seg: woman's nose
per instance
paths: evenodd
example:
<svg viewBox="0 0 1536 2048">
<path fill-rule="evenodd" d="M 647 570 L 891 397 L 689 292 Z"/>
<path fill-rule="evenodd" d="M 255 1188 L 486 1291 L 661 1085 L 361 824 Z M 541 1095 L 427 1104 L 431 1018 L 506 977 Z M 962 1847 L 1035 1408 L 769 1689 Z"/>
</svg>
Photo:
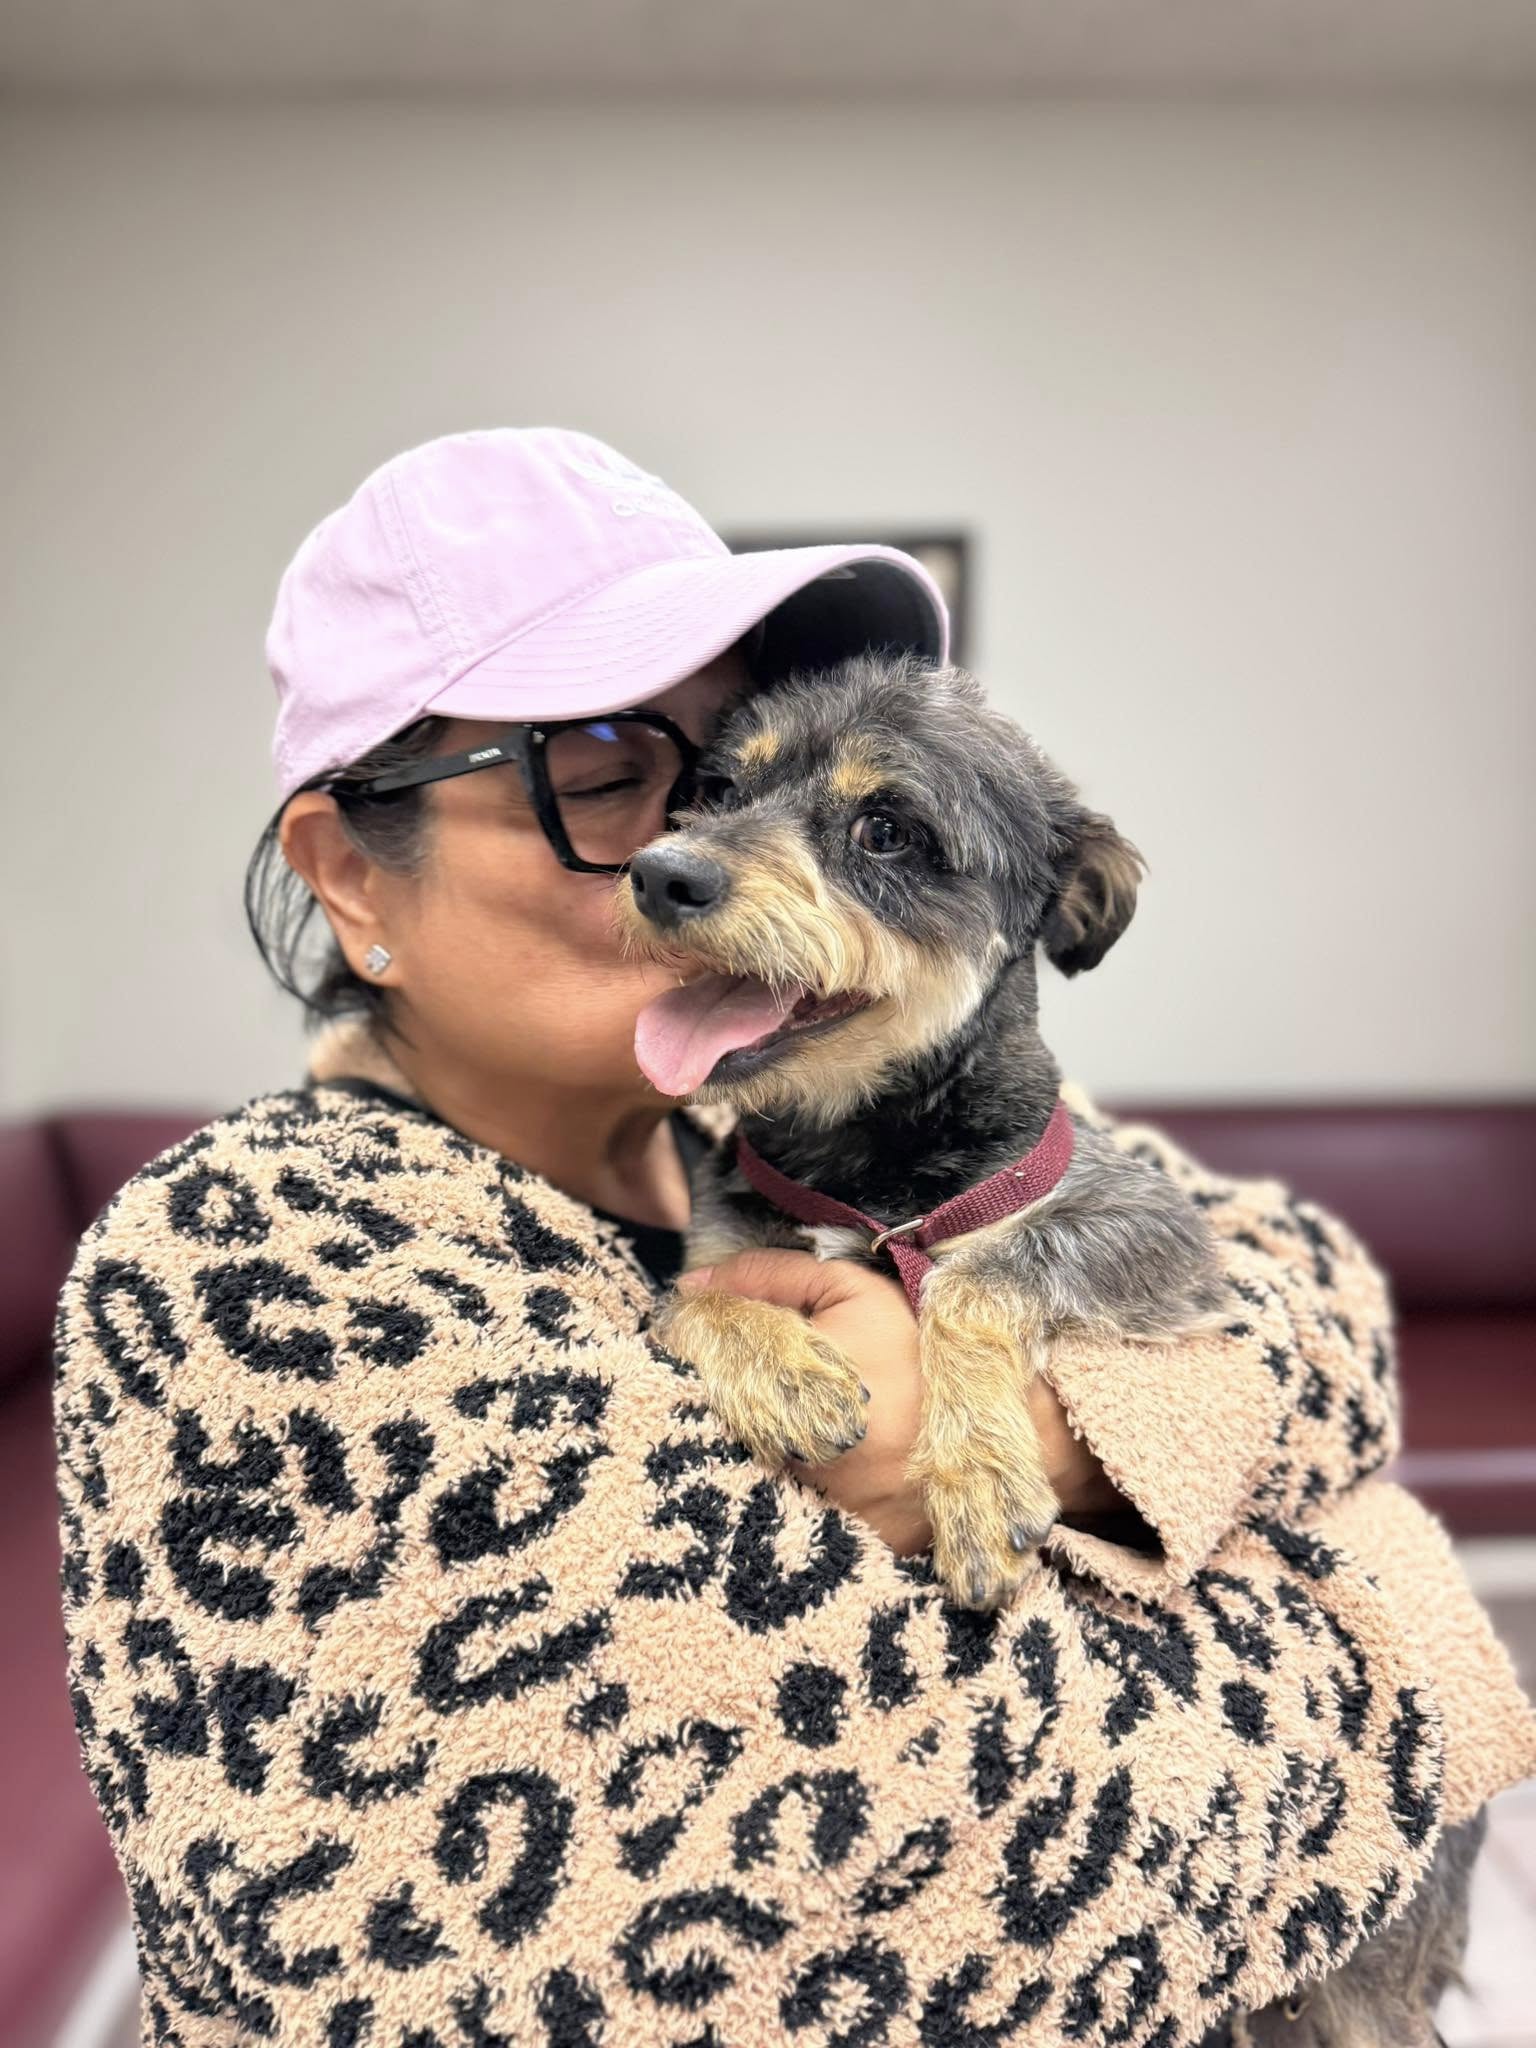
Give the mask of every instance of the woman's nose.
<svg viewBox="0 0 1536 2048">
<path fill-rule="evenodd" d="M 636 906 L 645 917 L 661 929 L 670 929 L 718 909 L 729 889 L 729 872 L 723 865 L 686 846 L 662 844 L 643 851 L 632 860 L 629 871 L 631 887 Z"/>
</svg>

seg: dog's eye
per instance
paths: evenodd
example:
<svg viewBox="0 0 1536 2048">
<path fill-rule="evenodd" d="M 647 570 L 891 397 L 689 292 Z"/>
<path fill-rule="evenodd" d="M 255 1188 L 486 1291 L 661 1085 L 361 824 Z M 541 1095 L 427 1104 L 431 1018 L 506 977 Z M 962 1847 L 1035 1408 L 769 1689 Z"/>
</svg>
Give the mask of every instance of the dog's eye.
<svg viewBox="0 0 1536 2048">
<path fill-rule="evenodd" d="M 1309 2001 L 1306 1995 L 1292 1994 L 1283 2002 L 1282 2011 L 1287 2021 L 1294 2021 L 1300 2018 L 1307 2007 Z"/>
<path fill-rule="evenodd" d="M 889 813 L 872 810 L 857 817 L 851 828 L 851 839 L 864 852 L 879 856 L 891 855 L 905 851 L 912 843 L 912 835 L 908 827 Z"/>
<path fill-rule="evenodd" d="M 696 803 L 711 809 L 728 807 L 736 795 L 736 785 L 732 777 L 716 771 L 704 770 L 695 777 L 694 794 Z"/>
</svg>

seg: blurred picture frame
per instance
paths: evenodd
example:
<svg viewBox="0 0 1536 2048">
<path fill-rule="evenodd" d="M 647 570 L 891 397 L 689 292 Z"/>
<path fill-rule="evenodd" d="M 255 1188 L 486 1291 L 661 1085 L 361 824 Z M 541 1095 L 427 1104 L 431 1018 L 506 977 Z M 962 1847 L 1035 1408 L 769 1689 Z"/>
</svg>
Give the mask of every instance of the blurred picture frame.
<svg viewBox="0 0 1536 2048">
<path fill-rule="evenodd" d="M 806 546 L 843 545 L 853 535 L 901 550 L 917 559 L 933 578 L 944 597 L 951 619 L 950 659 L 960 666 L 968 660 L 972 572 L 971 537 L 961 532 L 870 529 L 851 521 L 835 531 L 823 528 L 790 530 L 733 530 L 723 535 L 733 553 Z"/>
</svg>

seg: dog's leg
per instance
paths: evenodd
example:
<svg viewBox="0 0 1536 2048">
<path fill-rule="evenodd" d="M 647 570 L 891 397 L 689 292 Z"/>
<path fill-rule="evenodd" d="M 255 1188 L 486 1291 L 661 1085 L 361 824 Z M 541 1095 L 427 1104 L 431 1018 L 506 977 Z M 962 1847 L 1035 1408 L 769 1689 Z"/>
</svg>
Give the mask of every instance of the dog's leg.
<svg viewBox="0 0 1536 2048">
<path fill-rule="evenodd" d="M 988 1609 L 1007 1600 L 1035 1565 L 1034 1549 L 1056 1519 L 1059 1507 L 1048 1478 L 1026 1398 L 1044 1340 L 1040 1316 L 1014 1289 L 998 1286 L 995 1273 L 979 1278 L 940 1264 L 925 1281 L 918 1326 L 924 1387 L 922 1422 L 907 1474 L 924 1486 L 926 1508 L 934 1531 L 933 1563 L 951 1598 L 966 1606 Z"/>
<path fill-rule="evenodd" d="M 809 1464 L 826 1464 L 861 1440 L 867 1429 L 861 1380 L 852 1362 L 794 1310 L 707 1288 L 668 1297 L 654 1315 L 651 1328 L 662 1345 L 697 1368 L 707 1402 L 725 1429 L 765 1464 L 781 1467 L 791 1455 Z"/>
</svg>

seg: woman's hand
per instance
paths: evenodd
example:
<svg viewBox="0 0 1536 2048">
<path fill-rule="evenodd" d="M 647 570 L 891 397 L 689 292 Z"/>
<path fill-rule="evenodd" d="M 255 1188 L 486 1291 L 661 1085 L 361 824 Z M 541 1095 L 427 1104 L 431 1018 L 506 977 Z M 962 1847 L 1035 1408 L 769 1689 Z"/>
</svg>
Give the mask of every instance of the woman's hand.
<svg viewBox="0 0 1536 2048">
<path fill-rule="evenodd" d="M 934 1540 L 919 1488 L 904 1473 L 919 1432 L 922 1394 L 917 1322 L 899 1282 L 854 1260 L 819 1260 L 810 1253 L 769 1249 L 745 1252 L 683 1275 L 678 1284 L 685 1289 L 705 1284 L 803 1313 L 852 1360 L 871 1392 L 866 1438 L 829 1464 L 812 1466 L 792 1459 L 788 1468 L 840 1507 L 867 1522 L 898 1556 L 927 1551 Z M 1029 1407 L 1041 1442 L 1047 1473 L 1065 1516 L 1090 1517 L 1124 1507 L 1092 1452 L 1073 1435 L 1061 1404 L 1048 1384 L 1036 1377 L 1028 1391 Z"/>
</svg>

